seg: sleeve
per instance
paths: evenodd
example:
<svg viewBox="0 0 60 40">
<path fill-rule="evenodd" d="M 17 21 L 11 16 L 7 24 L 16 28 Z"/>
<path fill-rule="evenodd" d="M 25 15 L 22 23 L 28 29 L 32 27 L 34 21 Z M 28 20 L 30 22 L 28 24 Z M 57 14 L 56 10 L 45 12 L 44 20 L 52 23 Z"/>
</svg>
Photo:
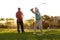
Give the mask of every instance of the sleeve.
<svg viewBox="0 0 60 40">
<path fill-rule="evenodd" d="M 17 14 L 16 12 L 16 19 L 18 15 Z"/>
<path fill-rule="evenodd" d="M 19 15 L 17 11 L 16 16 L 16 18 L 19 18 Z"/>
</svg>

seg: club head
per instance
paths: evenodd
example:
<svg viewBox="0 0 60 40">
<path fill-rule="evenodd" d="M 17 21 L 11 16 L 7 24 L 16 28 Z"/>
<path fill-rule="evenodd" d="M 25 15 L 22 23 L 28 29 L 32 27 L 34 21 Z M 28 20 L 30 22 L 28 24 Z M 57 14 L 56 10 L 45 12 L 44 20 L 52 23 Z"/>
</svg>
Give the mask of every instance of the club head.
<svg viewBox="0 0 60 40">
<path fill-rule="evenodd" d="M 42 3 L 45 4 L 47 3 Z"/>
</svg>

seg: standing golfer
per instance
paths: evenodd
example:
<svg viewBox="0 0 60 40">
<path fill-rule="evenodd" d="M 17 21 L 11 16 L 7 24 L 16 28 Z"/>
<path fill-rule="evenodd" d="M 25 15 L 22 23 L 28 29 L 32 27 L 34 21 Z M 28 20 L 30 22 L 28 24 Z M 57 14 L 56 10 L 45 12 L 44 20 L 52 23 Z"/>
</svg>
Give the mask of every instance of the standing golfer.
<svg viewBox="0 0 60 40">
<path fill-rule="evenodd" d="M 18 8 L 18 10 L 16 14 L 17 22 L 17 28 L 18 34 L 20 32 L 19 27 L 21 24 L 21 28 L 22 32 L 24 32 L 23 21 L 23 13 L 22 13 L 20 8 Z"/>
<path fill-rule="evenodd" d="M 33 11 L 33 7 L 31 10 L 33 14 L 34 13 L 35 14 L 36 20 L 36 22 L 34 24 L 34 30 L 33 34 L 36 34 L 36 27 L 38 26 L 42 34 L 44 34 L 42 27 L 42 22 L 40 13 L 38 8 L 36 6 L 35 11 L 36 12 Z"/>
</svg>

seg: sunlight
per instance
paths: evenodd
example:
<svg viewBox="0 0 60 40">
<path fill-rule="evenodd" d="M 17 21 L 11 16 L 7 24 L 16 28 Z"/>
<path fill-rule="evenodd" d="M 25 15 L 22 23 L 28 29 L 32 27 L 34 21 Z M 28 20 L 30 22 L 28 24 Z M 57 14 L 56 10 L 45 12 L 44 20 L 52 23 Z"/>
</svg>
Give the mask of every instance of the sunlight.
<svg viewBox="0 0 60 40">
<path fill-rule="evenodd" d="M 24 19 L 29 19 L 32 18 L 34 15 L 30 10 L 31 8 L 33 8 L 37 6 L 39 8 L 41 15 L 45 15 L 46 14 L 46 15 L 50 15 L 50 16 L 60 16 L 59 12 L 60 13 L 59 9 L 60 10 L 60 1 L 59 0 L 38 0 L 36 1 L 36 0 L 0 0 L 0 19 L 2 16 L 3 18 L 17 18 L 15 16 L 17 11 L 17 8 L 20 7 L 22 12 L 23 12 L 24 15 Z M 43 5 L 40 5 L 41 3 L 47 3 Z M 38 6 L 39 5 L 39 6 Z"/>
</svg>

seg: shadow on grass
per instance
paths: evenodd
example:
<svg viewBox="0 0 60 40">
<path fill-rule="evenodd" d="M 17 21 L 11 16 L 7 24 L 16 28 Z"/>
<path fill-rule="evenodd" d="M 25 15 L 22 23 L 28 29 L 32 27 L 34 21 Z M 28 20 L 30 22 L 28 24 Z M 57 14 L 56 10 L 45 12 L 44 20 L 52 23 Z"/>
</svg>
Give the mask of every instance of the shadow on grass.
<svg viewBox="0 0 60 40">
<path fill-rule="evenodd" d="M 47 31 L 46 34 L 42 35 L 39 33 L 38 33 L 35 35 L 34 36 L 32 32 L 26 32 L 24 33 L 18 33 L 20 34 L 16 33 L 0 33 L 0 40 L 60 40 L 60 34 L 47 34 Z"/>
</svg>

